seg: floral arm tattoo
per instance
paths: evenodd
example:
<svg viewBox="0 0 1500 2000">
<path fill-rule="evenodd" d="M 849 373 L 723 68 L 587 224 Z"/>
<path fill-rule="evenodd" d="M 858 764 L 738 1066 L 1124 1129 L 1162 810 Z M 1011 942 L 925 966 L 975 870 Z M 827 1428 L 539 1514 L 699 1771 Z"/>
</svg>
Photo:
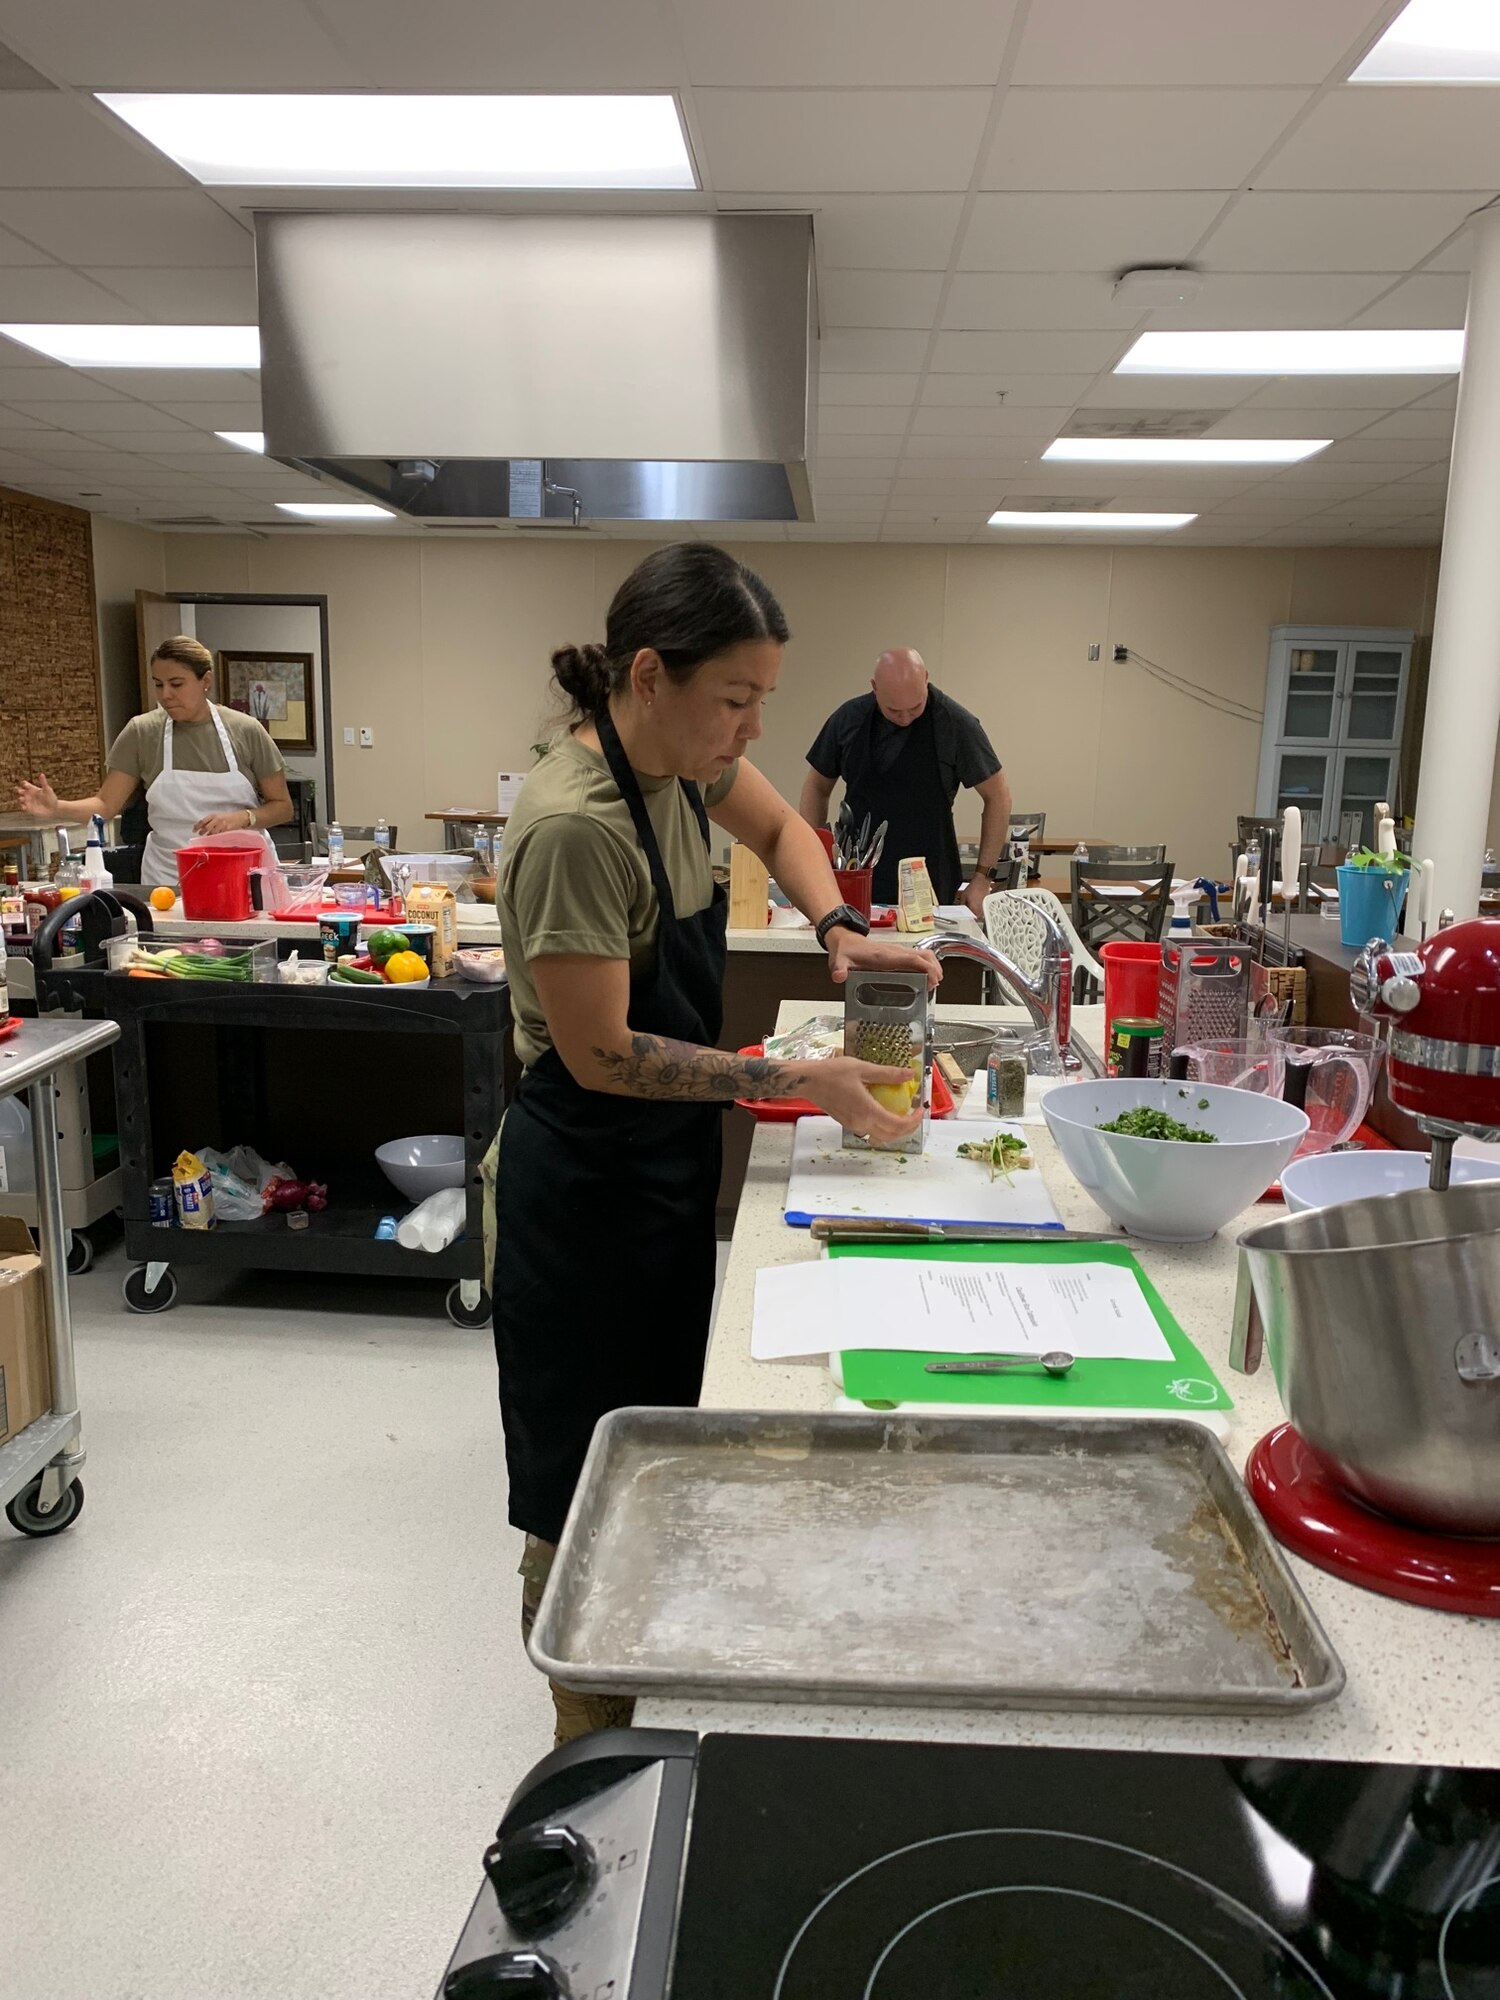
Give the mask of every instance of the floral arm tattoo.
<svg viewBox="0 0 1500 2000">
<path fill-rule="evenodd" d="M 591 1052 L 601 1071 L 619 1093 L 653 1099 L 700 1101 L 788 1098 L 798 1095 L 801 1087 L 796 1064 L 733 1054 L 679 1040 L 631 1032 L 629 1053 L 596 1046 Z"/>
</svg>

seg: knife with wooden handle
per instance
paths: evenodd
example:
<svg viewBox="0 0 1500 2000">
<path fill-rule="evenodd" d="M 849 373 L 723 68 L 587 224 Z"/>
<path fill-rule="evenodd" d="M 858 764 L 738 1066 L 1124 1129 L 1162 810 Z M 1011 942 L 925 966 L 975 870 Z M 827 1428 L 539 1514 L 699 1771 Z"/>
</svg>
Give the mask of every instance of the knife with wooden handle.
<svg viewBox="0 0 1500 2000">
<path fill-rule="evenodd" d="M 893 1218 L 816 1218 L 810 1226 L 811 1239 L 822 1244 L 894 1243 L 1011 1243 L 1059 1244 L 1106 1242 L 1124 1243 L 1128 1240 L 1120 1233 L 1076 1231 L 1045 1226 L 923 1223 Z"/>
</svg>

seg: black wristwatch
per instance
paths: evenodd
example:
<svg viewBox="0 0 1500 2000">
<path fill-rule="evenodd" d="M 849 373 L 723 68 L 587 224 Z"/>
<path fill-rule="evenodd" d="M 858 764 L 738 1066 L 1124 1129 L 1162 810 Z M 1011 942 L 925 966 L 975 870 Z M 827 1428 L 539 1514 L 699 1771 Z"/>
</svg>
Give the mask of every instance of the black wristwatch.
<svg viewBox="0 0 1500 2000">
<path fill-rule="evenodd" d="M 816 937 L 820 947 L 826 946 L 826 934 L 835 926 L 844 926 L 860 937 L 869 936 L 871 926 L 867 918 L 848 904 L 840 904 L 826 914 L 816 925 Z"/>
</svg>

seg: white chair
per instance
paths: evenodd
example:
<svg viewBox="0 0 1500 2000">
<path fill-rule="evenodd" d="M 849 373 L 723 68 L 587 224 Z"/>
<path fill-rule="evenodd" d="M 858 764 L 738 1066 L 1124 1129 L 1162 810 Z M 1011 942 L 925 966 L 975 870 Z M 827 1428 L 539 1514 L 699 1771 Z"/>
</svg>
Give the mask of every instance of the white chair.
<svg viewBox="0 0 1500 2000">
<path fill-rule="evenodd" d="M 1033 979 L 1040 971 L 1045 930 L 1037 918 L 1037 911 L 1045 911 L 1063 932 L 1072 951 L 1076 986 L 1080 975 L 1103 986 L 1103 968 L 1084 945 L 1065 906 L 1052 891 L 1034 885 L 1011 891 L 998 892 L 984 899 L 984 921 L 987 938 Z"/>
</svg>

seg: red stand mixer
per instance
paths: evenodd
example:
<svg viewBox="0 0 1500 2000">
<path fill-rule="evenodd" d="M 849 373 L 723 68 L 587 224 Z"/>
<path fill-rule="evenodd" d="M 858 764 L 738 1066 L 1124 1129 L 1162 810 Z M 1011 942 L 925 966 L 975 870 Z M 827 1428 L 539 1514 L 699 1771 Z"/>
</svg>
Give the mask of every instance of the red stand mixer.
<svg viewBox="0 0 1500 2000">
<path fill-rule="evenodd" d="M 1500 1617 L 1500 1181 L 1449 1189 L 1453 1144 L 1461 1136 L 1500 1140 L 1500 921 L 1477 920 L 1441 930 L 1415 951 L 1397 951 L 1378 939 L 1363 949 L 1350 980 L 1355 1005 L 1388 1030 L 1388 1094 L 1433 1141 L 1429 1187 L 1310 1211 L 1252 1229 L 1242 1236 L 1231 1365 L 1252 1374 L 1268 1353 L 1289 1421 L 1259 1441 L 1246 1464 L 1247 1485 L 1280 1540 L 1310 1561 L 1370 1589 L 1436 1608 Z"/>
</svg>

